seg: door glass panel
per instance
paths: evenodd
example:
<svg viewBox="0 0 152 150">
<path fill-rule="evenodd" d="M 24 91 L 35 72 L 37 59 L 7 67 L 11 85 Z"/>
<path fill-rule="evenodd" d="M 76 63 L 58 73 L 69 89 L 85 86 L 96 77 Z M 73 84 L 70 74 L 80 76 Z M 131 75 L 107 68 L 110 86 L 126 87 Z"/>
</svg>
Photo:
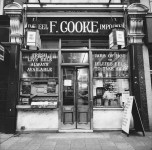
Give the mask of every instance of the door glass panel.
<svg viewBox="0 0 152 150">
<path fill-rule="evenodd" d="M 78 92 L 78 96 L 77 98 L 78 102 L 78 105 L 88 105 L 88 69 L 86 68 L 80 68 L 82 69 L 78 69 L 77 72 L 77 82 L 78 86 L 77 88 Z"/>
<path fill-rule="evenodd" d="M 74 69 L 72 68 L 64 68 L 63 71 L 63 105 L 74 105 Z"/>
<path fill-rule="evenodd" d="M 78 68 L 77 71 L 76 76 L 77 74 L 77 81 L 76 96 L 76 100 L 77 110 L 76 108 L 77 112 L 76 111 L 77 118 L 77 122 L 76 127 L 79 129 L 90 129 L 90 121 L 89 117 L 90 118 L 89 104 L 88 89 L 89 91 L 88 81 L 89 77 L 88 79 L 88 68 Z"/>
</svg>

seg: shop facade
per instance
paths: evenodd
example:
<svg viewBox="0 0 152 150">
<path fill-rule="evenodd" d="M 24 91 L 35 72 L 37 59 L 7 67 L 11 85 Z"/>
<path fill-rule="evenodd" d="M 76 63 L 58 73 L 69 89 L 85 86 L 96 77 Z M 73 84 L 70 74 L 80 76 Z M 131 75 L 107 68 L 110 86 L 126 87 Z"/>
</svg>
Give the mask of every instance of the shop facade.
<svg viewBox="0 0 152 150">
<path fill-rule="evenodd" d="M 95 4 L 92 5 L 88 4 L 44 4 L 37 3 L 33 4 L 27 3 L 22 6 L 16 3 L 8 5 L 3 8 L 6 14 L 11 15 L 12 9 L 16 10 L 15 22 L 12 21 L 17 28 L 16 33 L 12 33 L 11 40 L 22 44 L 19 54 L 18 78 L 19 82 L 18 89 L 18 97 L 15 102 L 16 118 L 16 131 L 37 131 L 82 132 L 92 132 L 96 130 L 121 130 L 122 122 L 122 118 L 125 102 L 125 97 L 129 95 L 136 96 L 138 92 L 134 90 L 136 76 L 135 58 L 133 49 L 137 47 L 143 43 L 142 39 L 144 35 L 142 31 L 142 20 L 148 11 L 146 7 L 142 5 L 136 5 L 140 12 L 138 17 L 133 15 L 134 5 L 127 6 L 125 3 L 115 4 L 106 4 L 99 5 Z M 120 37 L 116 43 L 112 37 L 112 40 L 109 36 L 112 30 L 116 29 Z M 137 18 L 142 14 L 141 21 L 135 24 L 133 19 Z M 132 117 L 130 128 L 134 128 L 134 122 Z M 139 26 L 138 31 L 136 30 L 136 26 Z M 141 95 L 137 98 L 141 99 Z"/>
</svg>

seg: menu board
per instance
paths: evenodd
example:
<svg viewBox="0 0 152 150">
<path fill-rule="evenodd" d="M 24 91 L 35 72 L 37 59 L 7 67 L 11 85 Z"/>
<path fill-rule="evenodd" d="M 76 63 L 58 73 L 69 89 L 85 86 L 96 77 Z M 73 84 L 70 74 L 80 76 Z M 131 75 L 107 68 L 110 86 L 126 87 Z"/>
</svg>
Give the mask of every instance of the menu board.
<svg viewBox="0 0 152 150">
<path fill-rule="evenodd" d="M 58 57 L 57 53 L 53 52 L 23 52 L 22 55 L 22 66 L 23 72 L 22 74 L 23 78 L 36 77 L 57 77 L 58 75 Z"/>
<path fill-rule="evenodd" d="M 124 111 L 122 121 L 122 130 L 128 134 L 129 134 L 130 120 L 132 112 L 133 100 L 133 96 L 129 96 L 125 106 L 124 109 Z"/>
</svg>

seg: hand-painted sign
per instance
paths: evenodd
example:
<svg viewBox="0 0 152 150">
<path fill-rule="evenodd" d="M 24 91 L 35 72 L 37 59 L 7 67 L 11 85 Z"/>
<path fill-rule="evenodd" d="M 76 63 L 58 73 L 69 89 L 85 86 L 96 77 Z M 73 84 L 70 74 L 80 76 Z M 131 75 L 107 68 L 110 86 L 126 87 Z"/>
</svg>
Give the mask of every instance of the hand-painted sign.
<svg viewBox="0 0 152 150">
<path fill-rule="evenodd" d="M 64 18 L 48 18 L 34 17 L 31 17 L 27 18 L 27 20 L 28 24 L 27 25 L 28 28 L 33 28 L 37 27 L 40 31 L 40 34 L 62 35 L 63 34 L 73 34 L 94 35 L 107 35 L 110 33 L 108 33 L 111 28 L 118 27 L 123 27 L 123 18 L 118 17 L 112 18 L 108 17 L 100 18 L 70 18 L 72 17 Z"/>
<path fill-rule="evenodd" d="M 57 77 L 57 69 L 58 67 L 57 68 L 58 62 L 57 64 L 58 58 L 58 57 L 56 53 L 52 53 L 40 52 L 28 53 L 26 52 L 22 54 L 23 70 L 23 77 Z"/>
<path fill-rule="evenodd" d="M 128 77 L 128 57 L 127 53 L 123 52 L 98 52 L 93 54 L 93 62 L 94 72 L 94 76 L 99 77 Z"/>
<path fill-rule="evenodd" d="M 132 112 L 133 100 L 133 96 L 129 96 L 126 104 L 124 110 L 122 121 L 122 130 L 128 134 L 129 134 L 130 121 Z"/>
</svg>

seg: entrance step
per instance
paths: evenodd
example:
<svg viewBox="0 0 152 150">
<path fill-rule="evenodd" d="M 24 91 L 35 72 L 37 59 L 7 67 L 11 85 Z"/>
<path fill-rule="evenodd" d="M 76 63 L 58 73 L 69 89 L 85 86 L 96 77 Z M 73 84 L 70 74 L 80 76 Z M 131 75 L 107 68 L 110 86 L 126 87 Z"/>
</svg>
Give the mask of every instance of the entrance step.
<svg viewBox="0 0 152 150">
<path fill-rule="evenodd" d="M 87 133 L 90 133 L 94 131 L 92 130 L 88 130 L 78 129 L 75 129 L 71 130 L 59 130 L 59 132 L 72 133 L 85 133 L 83 132 Z"/>
</svg>

